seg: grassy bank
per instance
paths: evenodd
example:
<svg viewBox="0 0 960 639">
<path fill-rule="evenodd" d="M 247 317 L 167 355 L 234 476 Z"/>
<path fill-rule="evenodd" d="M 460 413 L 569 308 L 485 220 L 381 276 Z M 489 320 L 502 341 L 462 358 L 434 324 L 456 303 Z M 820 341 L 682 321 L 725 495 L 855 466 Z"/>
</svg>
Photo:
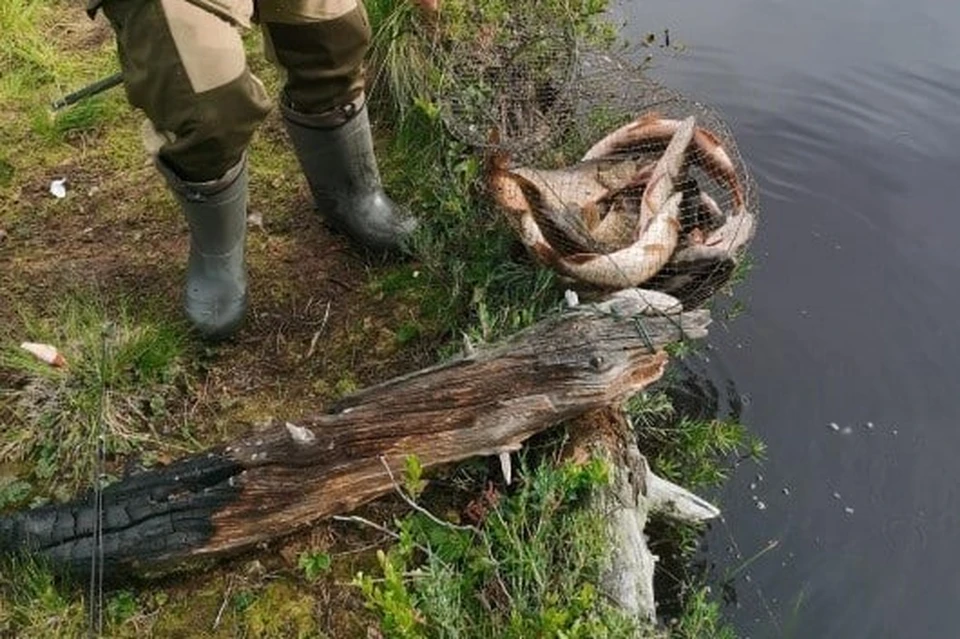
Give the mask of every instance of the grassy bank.
<svg viewBox="0 0 960 639">
<path fill-rule="evenodd" d="M 178 311 L 186 251 L 185 223 L 140 147 L 140 115 L 128 107 L 118 89 L 56 114 L 48 110 L 50 101 L 116 69 L 114 44 L 102 17 L 92 23 L 75 4 L 42 0 L 8 0 L 0 10 L 0 190 L 0 510 L 64 500 L 94 481 L 97 442 L 105 444 L 104 483 L 251 431 L 274 416 L 295 419 L 359 388 L 435 362 L 459 349 L 466 334 L 473 343 L 496 341 L 558 308 L 564 287 L 519 250 L 513 233 L 492 210 L 480 186 L 481 160 L 443 122 L 436 84 L 445 81 L 436 64 L 442 42 L 470 41 L 513 21 L 529 3 L 531 21 L 560 21 L 597 42 L 610 36 L 600 17 L 605 3 L 586 0 L 447 2 L 440 23 L 430 28 L 405 1 L 371 0 L 367 4 L 375 31 L 373 103 L 382 173 L 392 195 L 419 214 L 424 223 L 413 260 L 400 264 L 367 260 L 318 222 L 276 113 L 262 126 L 251 147 L 251 208 L 263 221 L 249 230 L 248 247 L 252 299 L 249 320 L 236 340 L 213 347 L 190 335 Z M 550 462 L 557 436 L 532 443 L 515 486 L 504 487 L 489 460 L 476 460 L 423 479 L 412 461 L 404 487 L 433 519 L 394 495 L 354 513 L 363 520 L 326 522 L 227 563 L 150 581 L 133 578 L 109 587 L 102 600 L 106 636 L 211 637 L 497 636 L 614 637 L 646 632 L 608 606 L 594 586 L 608 549 L 600 523 L 578 507 L 586 491 L 605 478 L 601 466 L 557 467 Z M 634 420 L 647 424 L 644 448 L 659 473 L 695 489 L 716 485 L 733 458 L 751 452 L 748 434 L 734 423 L 685 419 L 668 408 L 669 396 L 654 393 L 634 400 Z M 62 581 L 36 561 L 23 559 L 3 564 L 0 582 L 0 637 L 81 636 L 89 628 L 87 585 Z M 686 574 L 674 588 L 678 621 L 670 633 L 682 637 L 730 636 L 701 578 Z M 40 365 L 17 347 L 23 340 L 57 344 L 67 361 L 65 369 Z M 245 36 L 252 68 L 275 93 L 279 76 L 262 60 L 259 36 Z M 688 556 L 700 531 L 671 528 L 667 532 L 681 559 Z M 67 197 L 58 200 L 48 190 L 54 179 L 66 179 Z"/>
</svg>

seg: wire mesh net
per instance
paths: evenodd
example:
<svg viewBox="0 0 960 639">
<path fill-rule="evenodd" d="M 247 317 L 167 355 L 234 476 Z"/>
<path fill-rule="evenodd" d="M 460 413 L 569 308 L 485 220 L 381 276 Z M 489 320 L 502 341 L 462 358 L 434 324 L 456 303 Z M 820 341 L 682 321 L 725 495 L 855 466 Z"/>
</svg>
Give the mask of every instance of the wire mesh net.
<svg viewBox="0 0 960 639">
<path fill-rule="evenodd" d="M 577 290 L 607 291 L 638 287 L 666 292 L 680 300 L 687 309 L 702 305 L 732 278 L 755 232 L 758 213 L 756 190 L 728 127 L 714 110 L 654 81 L 631 58 L 630 52 L 588 45 L 576 29 L 558 22 L 526 22 L 487 32 L 451 49 L 443 62 L 443 77 L 436 101 L 451 134 L 481 150 L 486 158 L 486 180 L 490 196 L 534 257 L 563 276 Z"/>
</svg>

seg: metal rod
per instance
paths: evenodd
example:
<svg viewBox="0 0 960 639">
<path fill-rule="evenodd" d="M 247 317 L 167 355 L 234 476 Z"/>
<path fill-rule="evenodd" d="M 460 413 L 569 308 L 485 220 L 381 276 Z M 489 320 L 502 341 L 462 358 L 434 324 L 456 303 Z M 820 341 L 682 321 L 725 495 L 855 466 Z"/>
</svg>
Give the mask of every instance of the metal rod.
<svg viewBox="0 0 960 639">
<path fill-rule="evenodd" d="M 112 88 L 122 83 L 123 79 L 121 71 L 108 77 L 102 79 L 62 98 L 53 102 L 51 106 L 55 112 L 82 100 Z"/>
</svg>

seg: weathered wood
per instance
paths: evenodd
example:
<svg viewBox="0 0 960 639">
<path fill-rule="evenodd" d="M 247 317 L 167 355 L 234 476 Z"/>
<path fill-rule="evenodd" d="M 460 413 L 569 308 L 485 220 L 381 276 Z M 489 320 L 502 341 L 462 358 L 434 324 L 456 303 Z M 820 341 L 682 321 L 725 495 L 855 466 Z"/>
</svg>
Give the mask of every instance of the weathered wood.
<svg viewBox="0 0 960 639">
<path fill-rule="evenodd" d="M 611 540 L 611 557 L 602 577 L 602 588 L 606 596 L 624 611 L 651 623 L 656 623 L 656 605 L 654 589 L 655 557 L 649 549 L 644 531 L 650 513 L 656 512 L 688 522 L 699 523 L 718 517 L 720 513 L 714 506 L 686 490 L 655 475 L 650 469 L 645 457 L 639 451 L 633 429 L 620 405 L 591 411 L 571 423 L 568 442 L 563 453 L 565 459 L 584 462 L 593 457 L 604 459 L 611 467 L 611 481 L 607 486 L 595 491 L 588 506 L 601 514 L 607 522 Z"/>
<path fill-rule="evenodd" d="M 351 510 L 394 488 L 384 464 L 398 473 L 407 455 L 417 455 L 425 468 L 519 448 L 525 439 L 566 419 L 621 400 L 660 377 L 668 358 L 661 348 L 682 338 L 703 338 L 710 320 L 707 310 L 639 319 L 644 303 L 639 296 L 620 295 L 615 302 L 571 308 L 496 345 L 482 348 L 458 359 L 385 382 L 349 396 L 327 413 L 291 420 L 279 420 L 261 433 L 119 481 L 104 490 L 103 533 L 104 562 L 113 567 L 164 563 L 190 557 L 220 557 L 287 534 L 318 519 Z M 27 548 L 83 571 L 94 549 L 92 535 L 94 514 L 88 497 L 63 505 L 53 505 L 0 518 L 0 552 Z"/>
<path fill-rule="evenodd" d="M 639 452 L 621 410 L 617 408 L 607 408 L 588 413 L 571 424 L 568 444 L 563 456 L 567 459 L 583 462 L 595 457 L 605 460 L 612 470 L 610 485 L 594 492 L 588 506 L 601 514 L 608 524 L 612 552 L 607 569 L 603 573 L 601 586 L 605 595 L 621 609 L 650 623 L 656 622 L 656 608 L 653 583 L 656 559 L 649 550 L 644 532 L 649 512 L 649 505 L 644 497 L 645 461 Z"/>
</svg>

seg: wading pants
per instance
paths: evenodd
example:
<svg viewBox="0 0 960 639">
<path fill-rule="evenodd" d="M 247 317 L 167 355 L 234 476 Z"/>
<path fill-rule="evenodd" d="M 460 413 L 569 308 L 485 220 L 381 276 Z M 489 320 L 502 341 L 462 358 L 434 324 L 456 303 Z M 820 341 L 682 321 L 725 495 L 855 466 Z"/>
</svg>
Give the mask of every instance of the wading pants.
<svg viewBox="0 0 960 639">
<path fill-rule="evenodd" d="M 267 57 L 283 71 L 285 79 L 281 99 L 291 110 L 307 115 L 332 114 L 361 99 L 363 91 L 363 60 L 370 43 L 371 32 L 365 11 L 359 0 L 90 0 L 90 15 L 102 9 L 115 30 L 126 93 L 131 104 L 145 111 L 159 139 L 159 158 L 184 180 L 197 183 L 217 180 L 240 161 L 252 136 L 272 106 L 262 84 L 248 69 L 239 30 L 258 23 L 262 27 Z"/>
</svg>

